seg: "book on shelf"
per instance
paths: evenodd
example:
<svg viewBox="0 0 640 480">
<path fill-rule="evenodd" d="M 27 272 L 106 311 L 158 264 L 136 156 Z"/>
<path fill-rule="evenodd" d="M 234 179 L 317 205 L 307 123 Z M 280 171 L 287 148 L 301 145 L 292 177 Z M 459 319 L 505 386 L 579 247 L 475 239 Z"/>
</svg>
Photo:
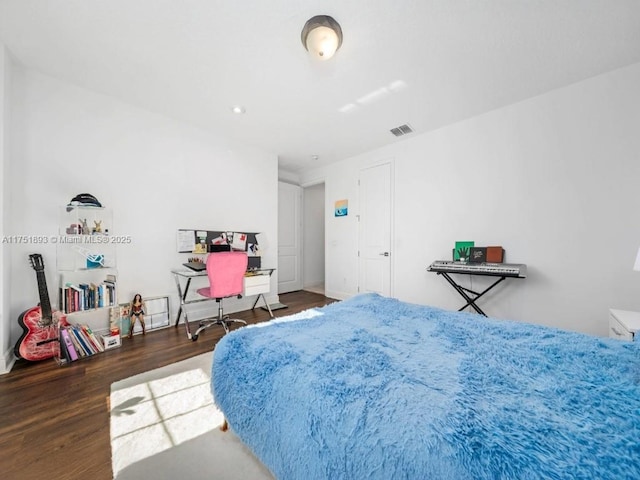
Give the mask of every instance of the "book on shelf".
<svg viewBox="0 0 640 480">
<path fill-rule="evenodd" d="M 71 313 L 112 306 L 116 304 L 115 284 L 106 281 L 97 285 L 93 283 L 82 283 L 76 284 L 69 282 L 65 283 L 60 289 L 59 298 L 59 304 L 64 313 Z"/>
<path fill-rule="evenodd" d="M 64 364 L 69 363 L 72 361 L 70 357 L 70 353 L 69 352 L 62 336 L 62 331 L 60 331 L 59 344 L 59 353 L 57 358 L 58 364 Z"/>
<path fill-rule="evenodd" d="M 89 344 L 86 338 L 82 335 L 81 330 L 79 330 L 77 325 L 72 325 L 70 329 L 71 334 L 73 334 L 77 341 L 80 346 L 81 351 L 84 352 L 84 356 L 90 356 L 95 353 Z"/>
<path fill-rule="evenodd" d="M 102 342 L 98 340 L 98 339 L 88 325 L 82 325 L 81 327 L 86 334 L 89 339 L 91 343 L 95 348 L 97 352 L 103 352 L 104 350 L 104 346 Z"/>
<path fill-rule="evenodd" d="M 77 353 L 77 355 L 80 359 L 88 355 L 86 353 L 77 339 L 75 333 L 74 335 L 73 330 L 70 325 L 63 328 L 68 332 L 68 335 Z"/>
<path fill-rule="evenodd" d="M 90 297 L 90 293 L 89 284 L 82 283 L 77 285 L 80 290 L 80 302 L 79 309 L 83 311 L 83 310 L 87 310 L 91 308 Z"/>
<path fill-rule="evenodd" d="M 61 345 L 61 349 L 66 353 L 65 356 L 69 362 L 78 360 L 78 356 L 77 352 L 69 335 L 69 333 L 65 327 L 61 327 L 61 334 L 62 340 Z"/>
</svg>

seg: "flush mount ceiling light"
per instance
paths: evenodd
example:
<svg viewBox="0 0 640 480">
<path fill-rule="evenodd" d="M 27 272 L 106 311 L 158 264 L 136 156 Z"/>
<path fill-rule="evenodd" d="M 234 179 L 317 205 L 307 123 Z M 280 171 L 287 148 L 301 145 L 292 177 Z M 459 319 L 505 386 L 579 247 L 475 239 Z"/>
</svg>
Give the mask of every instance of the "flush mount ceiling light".
<svg viewBox="0 0 640 480">
<path fill-rule="evenodd" d="M 342 43 L 342 31 L 340 26 L 335 19 L 330 16 L 324 15 L 319 15 L 313 17 L 307 21 L 302 30 L 301 35 L 301 39 L 304 46 L 314 58 L 325 60 L 331 58 L 340 47 Z"/>
<path fill-rule="evenodd" d="M 244 107 L 239 105 L 234 105 L 236 106 L 231 107 L 231 111 L 236 114 L 244 114 L 246 110 L 245 109 Z"/>
</svg>

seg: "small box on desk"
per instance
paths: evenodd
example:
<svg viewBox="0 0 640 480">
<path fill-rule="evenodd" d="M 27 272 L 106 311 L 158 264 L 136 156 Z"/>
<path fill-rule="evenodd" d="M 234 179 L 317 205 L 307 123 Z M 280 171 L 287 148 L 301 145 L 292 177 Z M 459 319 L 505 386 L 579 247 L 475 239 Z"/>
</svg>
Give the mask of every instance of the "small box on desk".
<svg viewBox="0 0 640 480">
<path fill-rule="evenodd" d="M 491 246 L 486 248 L 486 262 L 491 263 L 504 263 L 504 249 L 500 246 Z"/>
</svg>

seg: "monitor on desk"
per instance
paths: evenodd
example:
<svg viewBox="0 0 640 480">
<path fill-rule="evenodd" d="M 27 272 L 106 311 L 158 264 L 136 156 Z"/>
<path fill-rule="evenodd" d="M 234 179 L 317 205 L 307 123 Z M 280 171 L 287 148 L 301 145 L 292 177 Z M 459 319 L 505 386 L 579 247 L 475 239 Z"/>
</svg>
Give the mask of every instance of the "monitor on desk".
<svg viewBox="0 0 640 480">
<path fill-rule="evenodd" d="M 259 256 L 249 256 L 248 259 L 248 270 L 256 270 L 261 268 L 261 257 Z"/>
</svg>

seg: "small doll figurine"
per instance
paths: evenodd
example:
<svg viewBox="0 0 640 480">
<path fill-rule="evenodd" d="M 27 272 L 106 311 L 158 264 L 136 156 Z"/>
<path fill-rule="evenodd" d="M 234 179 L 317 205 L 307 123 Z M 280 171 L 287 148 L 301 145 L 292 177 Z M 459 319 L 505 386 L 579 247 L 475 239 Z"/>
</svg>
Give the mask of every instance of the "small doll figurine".
<svg viewBox="0 0 640 480">
<path fill-rule="evenodd" d="M 134 326 L 137 318 L 140 322 L 141 326 L 143 335 L 147 334 L 146 333 L 145 328 L 144 313 L 145 306 L 140 294 L 136 294 L 130 304 L 130 313 L 131 323 L 128 337 L 132 338 Z"/>
</svg>

